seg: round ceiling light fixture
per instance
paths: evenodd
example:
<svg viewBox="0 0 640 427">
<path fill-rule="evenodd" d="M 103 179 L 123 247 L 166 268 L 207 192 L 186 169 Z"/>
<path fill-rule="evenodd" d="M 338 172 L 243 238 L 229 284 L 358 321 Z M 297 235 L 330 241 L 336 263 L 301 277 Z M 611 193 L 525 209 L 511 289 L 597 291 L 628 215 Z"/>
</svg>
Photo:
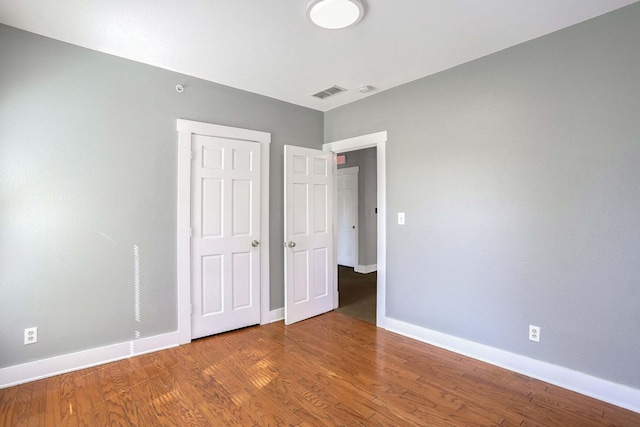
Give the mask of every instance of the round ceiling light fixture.
<svg viewBox="0 0 640 427">
<path fill-rule="evenodd" d="M 307 18 L 313 23 L 321 28 L 330 29 L 340 29 L 348 27 L 357 23 L 361 20 L 364 14 L 364 7 L 361 0 L 311 0 L 307 7 Z"/>
</svg>

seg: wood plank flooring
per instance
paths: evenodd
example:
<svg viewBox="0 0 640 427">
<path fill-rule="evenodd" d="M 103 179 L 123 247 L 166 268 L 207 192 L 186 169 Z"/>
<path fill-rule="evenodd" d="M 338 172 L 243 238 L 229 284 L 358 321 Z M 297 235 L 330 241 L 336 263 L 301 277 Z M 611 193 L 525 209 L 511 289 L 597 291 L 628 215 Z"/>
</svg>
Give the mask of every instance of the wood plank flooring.
<svg viewBox="0 0 640 427">
<path fill-rule="evenodd" d="M 368 323 L 334 312 L 285 327 L 282 322 L 240 330 L 195 341 L 191 344 L 0 390 L 0 426 L 285 426 L 604 426 L 640 426 L 640 415 L 548 384 L 379 329 Z"/>
</svg>

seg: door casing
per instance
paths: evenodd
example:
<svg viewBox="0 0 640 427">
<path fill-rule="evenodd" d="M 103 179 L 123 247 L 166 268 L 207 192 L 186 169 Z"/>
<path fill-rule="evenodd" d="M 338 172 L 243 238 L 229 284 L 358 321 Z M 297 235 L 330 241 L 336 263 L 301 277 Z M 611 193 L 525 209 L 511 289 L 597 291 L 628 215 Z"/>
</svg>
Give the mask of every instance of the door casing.
<svg viewBox="0 0 640 427">
<path fill-rule="evenodd" d="M 177 213 L 178 239 L 177 267 L 178 273 L 177 281 L 178 285 L 178 334 L 179 344 L 189 343 L 191 339 L 191 143 L 193 134 L 212 135 L 241 140 L 254 141 L 260 144 L 261 160 L 261 171 L 260 226 L 261 230 L 260 245 L 264 248 L 260 252 L 260 269 L 261 291 L 260 304 L 260 323 L 264 324 L 269 322 L 270 307 L 269 256 L 269 150 L 271 139 L 270 133 L 207 123 L 177 119 L 177 129 L 179 133 L 178 150 L 178 209 Z"/>
</svg>

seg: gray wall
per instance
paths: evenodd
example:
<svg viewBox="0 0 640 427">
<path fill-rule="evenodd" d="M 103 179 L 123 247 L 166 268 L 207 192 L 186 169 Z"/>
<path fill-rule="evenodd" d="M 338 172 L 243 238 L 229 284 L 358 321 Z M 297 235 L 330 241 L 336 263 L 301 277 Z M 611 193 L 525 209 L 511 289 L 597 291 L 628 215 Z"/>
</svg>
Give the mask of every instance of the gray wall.
<svg viewBox="0 0 640 427">
<path fill-rule="evenodd" d="M 636 333 L 640 319 L 640 3 L 415 82 L 392 89 L 325 113 L 325 142 L 388 129 L 387 157 L 388 213 L 387 316 L 634 387 L 640 387 L 640 334 Z M 541 326 L 541 343 L 532 343 L 528 338 L 528 324 Z M 396 222 L 397 211 L 406 211 L 406 225 L 400 227 Z"/>
<path fill-rule="evenodd" d="M 358 183 L 358 220 L 359 224 L 358 235 L 358 264 L 363 265 L 372 265 L 377 263 L 377 216 L 376 212 L 377 204 L 377 174 L 376 151 L 375 147 L 363 150 L 359 150 L 346 153 L 346 163 L 337 168 L 355 167 L 359 166 Z"/>
<path fill-rule="evenodd" d="M 0 368 L 34 360 L 134 339 L 136 330 L 144 337 L 177 330 L 176 274 L 177 146 L 176 118 L 182 118 L 271 132 L 271 308 L 284 306 L 282 234 L 283 144 L 317 147 L 322 144 L 323 116 L 320 112 L 48 39 L 0 25 L 0 252 Z M 139 248 L 141 324 L 134 321 L 134 245 Z M 39 326 L 39 344 L 23 346 L 24 327 Z M 176 83 L 186 86 L 183 94 L 175 92 Z"/>
</svg>

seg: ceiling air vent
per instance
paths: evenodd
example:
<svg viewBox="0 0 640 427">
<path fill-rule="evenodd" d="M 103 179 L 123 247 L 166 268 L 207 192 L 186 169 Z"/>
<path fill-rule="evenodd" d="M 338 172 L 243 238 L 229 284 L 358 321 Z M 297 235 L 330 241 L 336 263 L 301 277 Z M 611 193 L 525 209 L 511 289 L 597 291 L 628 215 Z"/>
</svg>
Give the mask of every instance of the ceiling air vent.
<svg viewBox="0 0 640 427">
<path fill-rule="evenodd" d="M 346 91 L 346 89 L 339 87 L 335 85 L 331 87 L 314 94 L 312 96 L 316 97 L 320 99 L 324 99 L 326 98 L 342 92 Z"/>
</svg>

